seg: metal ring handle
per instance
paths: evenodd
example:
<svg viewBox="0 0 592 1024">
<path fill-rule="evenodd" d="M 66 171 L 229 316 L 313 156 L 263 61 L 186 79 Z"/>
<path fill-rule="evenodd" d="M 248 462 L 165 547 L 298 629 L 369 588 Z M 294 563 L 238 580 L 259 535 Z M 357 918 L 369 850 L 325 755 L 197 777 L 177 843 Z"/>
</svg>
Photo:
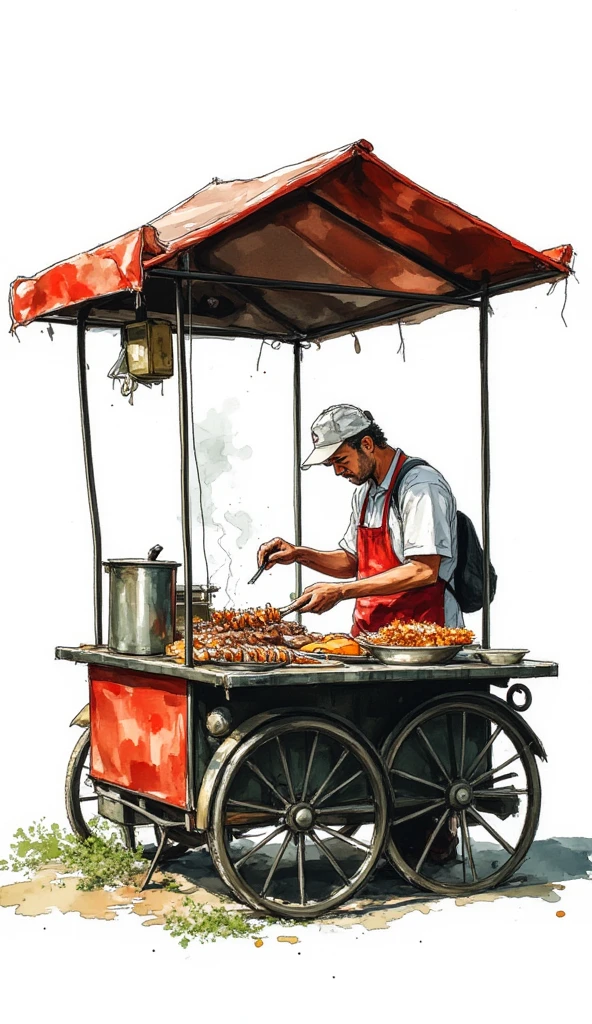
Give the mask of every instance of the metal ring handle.
<svg viewBox="0 0 592 1024">
<path fill-rule="evenodd" d="M 532 695 L 530 689 L 524 683 L 515 683 L 508 689 L 506 697 L 507 701 L 514 710 L 520 712 L 528 711 L 532 703 Z M 515 700 L 515 694 L 524 694 L 524 702 L 520 703 Z"/>
</svg>

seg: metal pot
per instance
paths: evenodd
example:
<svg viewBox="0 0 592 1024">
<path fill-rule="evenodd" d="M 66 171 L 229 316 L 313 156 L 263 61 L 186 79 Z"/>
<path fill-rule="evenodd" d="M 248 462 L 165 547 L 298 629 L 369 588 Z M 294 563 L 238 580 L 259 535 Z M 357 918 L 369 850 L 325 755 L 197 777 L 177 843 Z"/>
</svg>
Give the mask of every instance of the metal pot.
<svg viewBox="0 0 592 1024">
<path fill-rule="evenodd" d="M 167 644 L 173 642 L 175 634 L 176 573 L 180 563 L 169 561 L 155 561 L 162 548 L 158 545 L 148 553 L 147 559 L 110 559 L 103 564 L 110 577 L 109 598 L 109 648 L 115 652 L 136 655 L 163 655 Z"/>
<path fill-rule="evenodd" d="M 193 619 L 199 619 L 209 621 L 211 617 L 213 595 L 220 589 L 216 586 L 197 585 L 192 587 L 192 615 Z M 184 635 L 185 620 L 185 589 L 183 585 L 177 586 L 176 628 L 177 632 Z"/>
</svg>

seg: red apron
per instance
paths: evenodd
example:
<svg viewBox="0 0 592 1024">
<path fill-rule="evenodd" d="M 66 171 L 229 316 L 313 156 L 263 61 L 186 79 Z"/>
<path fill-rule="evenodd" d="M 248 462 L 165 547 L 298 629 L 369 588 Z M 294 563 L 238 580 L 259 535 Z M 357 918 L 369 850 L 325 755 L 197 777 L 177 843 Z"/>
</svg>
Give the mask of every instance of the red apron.
<svg viewBox="0 0 592 1024">
<path fill-rule="evenodd" d="M 444 626 L 444 605 L 445 583 L 441 578 L 434 583 L 393 594 L 358 598 L 355 605 L 352 635 L 357 636 L 361 632 L 375 632 L 396 618 L 400 619 L 433 622 Z M 361 511 L 357 535 L 358 580 L 371 577 L 402 564 L 393 550 L 388 523 L 392 493 L 406 456 L 401 453 L 386 495 L 381 526 L 377 528 L 364 526 L 368 500 L 368 492 Z"/>
</svg>

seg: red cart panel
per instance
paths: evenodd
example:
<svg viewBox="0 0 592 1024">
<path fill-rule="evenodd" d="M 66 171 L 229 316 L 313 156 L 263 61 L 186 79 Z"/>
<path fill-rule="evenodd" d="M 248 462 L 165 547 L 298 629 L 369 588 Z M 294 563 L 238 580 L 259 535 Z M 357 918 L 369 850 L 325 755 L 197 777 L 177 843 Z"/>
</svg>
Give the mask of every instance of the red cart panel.
<svg viewBox="0 0 592 1024">
<path fill-rule="evenodd" d="M 100 666 L 90 666 L 91 777 L 183 808 L 187 807 L 187 684 L 184 680 L 174 680 Z"/>
</svg>

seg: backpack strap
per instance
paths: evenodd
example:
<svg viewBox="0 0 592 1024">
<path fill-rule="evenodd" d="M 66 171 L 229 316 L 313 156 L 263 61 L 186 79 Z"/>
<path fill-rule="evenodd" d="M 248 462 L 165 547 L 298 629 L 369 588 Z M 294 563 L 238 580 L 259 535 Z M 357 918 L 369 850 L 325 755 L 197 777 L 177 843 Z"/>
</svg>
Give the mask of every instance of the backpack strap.
<svg viewBox="0 0 592 1024">
<path fill-rule="evenodd" d="M 402 482 L 405 477 L 410 471 L 418 466 L 429 466 L 428 462 L 420 458 L 413 458 L 407 457 L 407 458 L 400 469 L 397 476 L 396 483 L 393 489 L 392 497 L 397 513 L 400 512 L 398 499 Z"/>
<path fill-rule="evenodd" d="M 398 516 L 400 517 L 399 501 L 398 501 L 401 484 L 406 475 L 415 468 L 419 466 L 427 466 L 431 465 L 427 461 L 420 458 L 414 458 L 408 457 L 399 471 L 397 477 L 395 485 L 393 489 L 392 498 Z M 449 581 L 443 581 L 446 589 L 449 591 L 458 603 L 458 599 L 454 589 Z"/>
</svg>

